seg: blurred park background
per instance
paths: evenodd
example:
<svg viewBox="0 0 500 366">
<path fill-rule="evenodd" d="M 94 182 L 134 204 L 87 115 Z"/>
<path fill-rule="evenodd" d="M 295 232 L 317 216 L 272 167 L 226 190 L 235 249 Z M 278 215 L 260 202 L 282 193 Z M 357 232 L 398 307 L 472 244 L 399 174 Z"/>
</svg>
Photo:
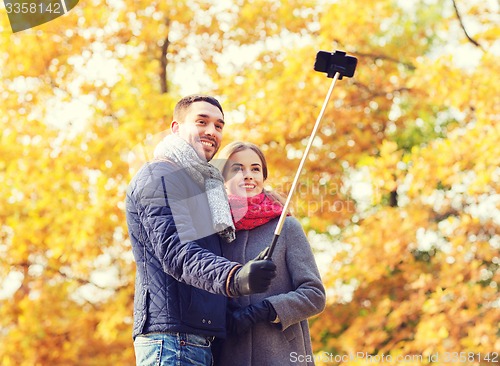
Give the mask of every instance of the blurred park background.
<svg viewBox="0 0 500 366">
<path fill-rule="evenodd" d="M 286 194 L 332 79 L 312 70 L 317 51 L 339 49 L 359 58 L 355 78 L 338 81 L 293 200 L 294 214 L 300 219 L 314 250 L 328 294 L 327 310 L 309 321 L 318 365 L 373 365 L 376 355 L 380 365 L 410 365 L 441 364 L 483 365 L 500 363 L 500 143 L 500 3 L 496 0 L 230 0 L 81 0 L 68 14 L 35 28 L 12 34 L 5 7 L 0 8 L 0 362 L 2 366 L 134 365 L 131 330 L 135 270 L 123 211 L 126 186 L 139 164 L 148 159 L 155 142 L 169 127 L 174 104 L 183 95 L 200 92 L 218 96 L 226 112 L 225 144 L 236 139 L 253 141 L 264 149 L 270 166 L 270 186 Z"/>
</svg>

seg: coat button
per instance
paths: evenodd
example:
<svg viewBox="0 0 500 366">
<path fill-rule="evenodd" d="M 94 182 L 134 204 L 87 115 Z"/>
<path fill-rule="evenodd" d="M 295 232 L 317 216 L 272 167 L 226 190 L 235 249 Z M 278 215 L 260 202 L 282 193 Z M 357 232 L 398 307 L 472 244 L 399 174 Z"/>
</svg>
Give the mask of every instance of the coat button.
<svg viewBox="0 0 500 366">
<path fill-rule="evenodd" d="M 211 320 L 208 320 L 208 324 L 211 324 L 212 323 Z"/>
<path fill-rule="evenodd" d="M 206 323 L 206 320 L 204 319 L 202 319 L 202 323 Z"/>
</svg>

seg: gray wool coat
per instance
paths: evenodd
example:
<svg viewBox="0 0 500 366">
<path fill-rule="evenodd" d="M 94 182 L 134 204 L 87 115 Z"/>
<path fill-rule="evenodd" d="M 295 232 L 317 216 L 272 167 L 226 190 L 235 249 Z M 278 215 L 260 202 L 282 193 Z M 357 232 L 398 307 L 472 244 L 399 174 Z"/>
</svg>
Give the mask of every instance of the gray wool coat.
<svg viewBox="0 0 500 366">
<path fill-rule="evenodd" d="M 325 290 L 309 243 L 299 222 L 293 217 L 287 216 L 283 228 L 275 248 L 272 258 L 277 267 L 277 276 L 272 282 L 270 288 L 266 293 L 240 297 L 234 300 L 242 307 L 266 299 L 271 302 L 281 322 L 277 324 L 262 322 L 257 324 L 247 333 L 240 336 L 229 336 L 223 343 L 221 351 L 215 366 L 253 366 L 314 365 L 309 329 L 307 319 L 323 311 L 326 300 Z M 223 245 L 223 253 L 228 259 L 244 263 L 254 258 L 271 243 L 278 220 L 274 219 L 268 223 L 249 231 L 238 231 L 235 242 Z"/>
</svg>

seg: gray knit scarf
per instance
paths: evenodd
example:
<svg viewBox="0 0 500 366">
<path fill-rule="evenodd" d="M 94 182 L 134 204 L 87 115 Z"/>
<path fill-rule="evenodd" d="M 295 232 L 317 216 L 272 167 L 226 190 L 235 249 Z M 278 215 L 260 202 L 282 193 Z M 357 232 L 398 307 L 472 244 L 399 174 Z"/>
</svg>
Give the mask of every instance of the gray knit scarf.
<svg viewBox="0 0 500 366">
<path fill-rule="evenodd" d="M 191 145 L 175 134 L 170 134 L 163 139 L 154 150 L 154 157 L 157 159 L 166 159 L 176 164 L 185 169 L 189 176 L 206 192 L 212 216 L 213 227 L 220 237 L 229 243 L 235 239 L 235 228 L 233 222 L 222 175 L 218 169 L 200 157 Z"/>
</svg>

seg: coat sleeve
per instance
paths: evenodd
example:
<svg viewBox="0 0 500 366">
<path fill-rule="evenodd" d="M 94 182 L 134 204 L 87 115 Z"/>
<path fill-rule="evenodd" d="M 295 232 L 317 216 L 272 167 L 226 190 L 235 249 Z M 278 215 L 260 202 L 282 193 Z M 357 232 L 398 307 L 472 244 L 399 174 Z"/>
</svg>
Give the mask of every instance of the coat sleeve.
<svg viewBox="0 0 500 366">
<path fill-rule="evenodd" d="M 325 291 L 311 247 L 299 222 L 293 216 L 286 219 L 282 234 L 285 234 L 284 240 L 286 247 L 285 259 L 287 268 L 290 275 L 290 279 L 293 290 L 286 293 L 278 294 L 267 298 L 271 303 L 276 311 L 280 321 L 279 326 L 283 330 L 294 324 L 320 313 L 324 310 L 326 302 L 326 296 Z"/>
<path fill-rule="evenodd" d="M 238 264 L 216 255 L 198 244 L 197 225 L 206 225 L 212 221 L 210 216 L 204 218 L 204 222 L 193 222 L 192 215 L 187 205 L 182 203 L 188 198 L 189 191 L 188 185 L 195 182 L 189 182 L 176 170 L 171 168 L 170 164 L 162 163 L 149 164 L 149 168 L 138 187 L 137 193 L 139 204 L 139 217 L 155 256 L 161 264 L 163 271 L 183 283 L 197 287 L 212 293 L 226 295 L 226 281 L 229 273 L 234 266 Z M 175 204 L 175 215 L 171 205 Z"/>
</svg>

